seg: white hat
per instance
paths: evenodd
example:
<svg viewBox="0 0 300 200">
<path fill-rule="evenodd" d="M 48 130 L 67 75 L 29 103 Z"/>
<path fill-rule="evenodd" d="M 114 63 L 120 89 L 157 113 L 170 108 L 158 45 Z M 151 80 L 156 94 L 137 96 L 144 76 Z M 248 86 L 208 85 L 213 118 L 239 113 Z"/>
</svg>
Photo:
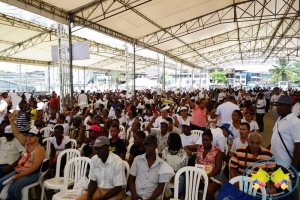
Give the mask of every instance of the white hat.
<svg viewBox="0 0 300 200">
<path fill-rule="evenodd" d="M 9 134 L 13 133 L 10 125 L 8 125 L 7 127 L 6 125 L 4 132 L 5 134 Z"/>
<path fill-rule="evenodd" d="M 169 110 L 170 108 L 170 106 L 166 105 L 168 106 L 165 106 L 162 110 L 162 111 L 165 110 Z"/>
<path fill-rule="evenodd" d="M 137 107 L 137 109 L 145 109 L 145 107 L 140 104 L 142 103 L 139 103 Z"/>
<path fill-rule="evenodd" d="M 164 123 L 168 125 L 169 125 L 169 122 L 167 120 L 163 120 L 159 123 L 161 124 Z"/>
<path fill-rule="evenodd" d="M 188 110 L 188 108 L 186 107 L 181 107 L 180 111 L 184 110 Z"/>
<path fill-rule="evenodd" d="M 34 126 L 33 125 L 28 133 L 35 134 L 36 136 L 39 132 L 39 130 Z"/>
<path fill-rule="evenodd" d="M 182 122 L 182 126 L 189 126 L 190 128 L 190 123 L 191 122 L 187 121 L 183 123 Z"/>
</svg>

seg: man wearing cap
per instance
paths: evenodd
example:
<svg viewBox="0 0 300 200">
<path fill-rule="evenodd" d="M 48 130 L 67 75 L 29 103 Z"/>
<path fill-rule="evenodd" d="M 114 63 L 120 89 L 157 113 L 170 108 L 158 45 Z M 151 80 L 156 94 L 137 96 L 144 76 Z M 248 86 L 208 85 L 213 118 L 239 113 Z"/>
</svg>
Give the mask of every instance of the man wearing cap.
<svg viewBox="0 0 300 200">
<path fill-rule="evenodd" d="M 187 122 L 191 122 L 192 117 L 187 115 L 188 113 L 188 108 L 184 106 L 185 107 L 181 107 L 180 110 L 180 116 L 175 115 L 174 119 L 175 121 L 175 126 L 179 128 L 180 132 L 181 131 L 182 125 L 183 123 L 189 121 Z"/>
<path fill-rule="evenodd" d="M 231 121 L 232 114 L 234 110 L 240 110 L 238 106 L 235 103 L 235 98 L 233 96 L 229 96 L 227 99 L 227 102 L 222 104 L 217 107 L 216 111 L 216 115 L 218 115 L 219 116 L 217 124 L 219 127 L 223 124 L 229 121 Z"/>
<path fill-rule="evenodd" d="M 123 197 L 125 191 L 121 188 L 126 184 L 125 171 L 125 167 L 123 161 L 120 157 L 109 151 L 109 147 L 110 143 L 109 139 L 103 136 L 96 139 L 94 146 L 96 153 L 96 155 L 92 157 L 89 175 L 90 181 L 87 192 L 81 196 L 76 200 L 92 200 L 96 199 L 101 200 L 108 200 L 106 199 L 115 200 L 121 200 Z"/>
<path fill-rule="evenodd" d="M 161 116 L 158 117 L 158 113 L 154 113 L 154 114 L 156 117 L 155 119 L 154 116 L 150 122 L 153 120 L 155 120 L 154 127 L 155 128 L 160 128 L 161 121 L 162 121 L 166 120 L 169 114 L 169 110 L 170 108 L 169 106 L 165 106 L 161 111 Z"/>
<path fill-rule="evenodd" d="M 21 157 L 20 158 L 21 153 L 25 150 L 23 145 L 20 144 L 20 143 L 14 136 L 10 125 L 5 127 L 4 133 L 4 137 L 0 137 L 0 178 L 13 171 L 14 167 L 16 167 Z"/>
<path fill-rule="evenodd" d="M 277 87 L 274 88 L 275 94 L 271 96 L 271 104 L 273 107 L 273 119 L 274 123 L 276 122 L 280 115 L 277 112 L 276 108 L 276 104 L 278 100 L 281 96 L 282 95 L 279 88 Z"/>
<path fill-rule="evenodd" d="M 167 146 L 167 142 L 169 135 L 168 128 L 169 130 L 169 122 L 166 120 L 162 120 L 160 123 L 160 128 L 151 128 L 151 127 L 153 123 L 157 117 L 158 116 L 154 114 L 153 118 L 149 123 L 146 128 L 146 132 L 147 131 L 152 135 L 156 136 L 158 141 L 158 146 L 157 148 L 160 154 L 168 145 Z"/>
<path fill-rule="evenodd" d="M 158 148 L 158 142 L 155 136 L 150 135 L 145 138 L 144 144 L 146 153 L 138 156 L 135 158 L 130 170 L 129 180 L 128 182 L 130 189 L 130 196 L 127 197 L 126 200 L 131 200 L 145 199 L 152 200 L 159 199 L 164 189 L 165 183 L 169 182 L 169 174 L 165 172 L 164 173 L 160 173 L 161 168 L 165 165 L 168 165 L 156 154 L 155 149 Z"/>
<path fill-rule="evenodd" d="M 182 130 L 183 134 L 180 135 L 182 143 L 182 146 L 183 148 L 188 145 L 193 145 L 198 141 L 199 137 L 199 136 L 193 133 L 191 133 L 192 128 L 190 123 L 189 121 L 182 123 Z"/>
<path fill-rule="evenodd" d="M 282 95 L 276 102 L 276 110 L 279 115 L 279 117 L 274 126 L 271 140 L 271 144 L 268 147 L 274 155 L 275 159 L 282 160 L 292 165 L 296 170 L 300 160 L 300 136 L 299 132 L 300 128 L 300 119 L 296 115 L 291 112 L 292 104 L 292 99 L 290 96 Z M 298 196 L 297 187 L 291 194 L 287 196 L 281 199 L 299 199 Z M 293 188 L 296 185 L 295 180 L 292 179 Z"/>
</svg>

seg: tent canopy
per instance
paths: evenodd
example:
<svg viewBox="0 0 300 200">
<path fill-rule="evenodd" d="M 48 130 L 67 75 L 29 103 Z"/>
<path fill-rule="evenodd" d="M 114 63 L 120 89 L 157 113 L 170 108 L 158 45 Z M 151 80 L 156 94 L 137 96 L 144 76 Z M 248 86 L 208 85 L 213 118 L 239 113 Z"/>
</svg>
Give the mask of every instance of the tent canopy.
<svg viewBox="0 0 300 200">
<path fill-rule="evenodd" d="M 145 48 L 162 54 L 178 63 L 194 68 L 211 69 L 228 65 L 250 63 L 255 65 L 280 58 L 286 58 L 292 60 L 298 60 L 298 51 L 300 24 L 299 19 L 299 0 L 184 0 L 82 0 L 78 1 L 68 0 L 61 1 L 57 0 L 33 0 L 29 1 L 17 0 L 0 0 L 4 2 L 65 24 L 72 22 L 75 27 L 79 26 L 92 29 L 129 43 L 136 43 L 139 48 Z M 39 46 L 34 52 L 43 54 L 44 46 Z"/>
</svg>

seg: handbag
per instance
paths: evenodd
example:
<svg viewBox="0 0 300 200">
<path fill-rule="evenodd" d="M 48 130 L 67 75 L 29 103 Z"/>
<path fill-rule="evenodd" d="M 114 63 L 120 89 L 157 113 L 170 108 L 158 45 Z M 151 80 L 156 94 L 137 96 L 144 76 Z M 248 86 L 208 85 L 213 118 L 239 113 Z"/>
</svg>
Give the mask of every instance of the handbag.
<svg viewBox="0 0 300 200">
<path fill-rule="evenodd" d="M 255 200 L 255 197 L 248 194 L 242 191 L 241 191 L 235 186 L 229 182 L 227 181 L 223 186 L 220 191 L 217 197 L 216 196 L 216 200 L 222 200 L 226 199 L 233 200 Z"/>
<path fill-rule="evenodd" d="M 284 146 L 286 151 L 291 159 L 293 159 L 293 158 L 290 153 L 286 146 L 285 142 L 284 142 L 280 132 L 279 133 L 278 125 L 277 123 L 277 127 L 278 133 L 282 142 Z M 297 164 L 297 169 L 296 169 L 299 173 L 300 169 L 300 163 Z"/>
</svg>

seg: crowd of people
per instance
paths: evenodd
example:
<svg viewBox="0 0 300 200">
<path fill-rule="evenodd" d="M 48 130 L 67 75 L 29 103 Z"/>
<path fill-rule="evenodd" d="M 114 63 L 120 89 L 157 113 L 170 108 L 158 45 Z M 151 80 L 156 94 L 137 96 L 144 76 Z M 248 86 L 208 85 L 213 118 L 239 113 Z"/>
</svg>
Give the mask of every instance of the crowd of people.
<svg viewBox="0 0 300 200">
<path fill-rule="evenodd" d="M 42 96 L 31 95 L 28 100 L 24 94 L 19 94 L 22 99 L 16 108 L 12 110 L 12 102 L 9 92 L 2 93 L 0 104 L 0 192 L 4 187 L 3 182 L 12 177 L 14 181 L 8 188 L 9 199 L 21 200 L 21 188 L 31 184 L 37 182 L 46 152 L 50 152 L 49 171 L 45 178 L 52 178 L 55 170 L 59 170 L 62 177 L 66 161 L 65 156 L 62 160 L 60 169 L 55 169 L 58 156 L 64 149 L 78 148 L 82 156 L 92 159 L 88 175 L 90 180 L 87 192 L 77 199 L 107 199 L 118 200 L 123 198 L 125 192 L 127 200 L 147 199 L 151 200 L 160 199 L 166 184 L 174 182 L 174 174 L 183 167 L 199 165 L 208 166 L 206 172 L 209 180 L 206 199 L 211 200 L 215 199 L 216 192 L 221 189 L 225 178 L 229 180 L 237 176 L 243 175 L 246 168 L 255 162 L 267 159 L 277 159 L 285 161 L 296 169 L 300 161 L 300 134 L 296 131 L 300 129 L 300 92 L 291 90 L 283 91 L 279 88 L 270 89 L 262 88 L 255 88 L 250 90 L 238 89 L 229 87 L 225 89 L 201 89 L 183 92 L 179 90 L 166 92 L 161 92 L 148 90 L 138 91 L 134 94 L 129 94 L 125 91 L 89 92 L 74 93 L 74 106 L 70 108 L 70 101 L 66 101 L 66 108 L 60 108 L 60 100 L 55 92 Z M 270 144 L 267 148 L 262 147 L 262 134 L 265 134 L 264 117 L 271 109 L 273 113 L 274 127 Z M 179 179 L 179 198 L 185 194 L 185 177 L 183 173 Z M 270 174 L 275 171 L 277 165 L 271 163 L 259 166 Z M 299 199 L 297 188 L 287 196 L 281 199 Z M 128 162 L 130 169 L 128 182 L 125 175 L 124 160 Z M 173 169 L 171 173 L 158 173 L 166 164 Z M 271 194 L 278 192 L 277 188 L 271 184 L 267 190 Z M 50 137 L 50 150 L 41 140 Z M 291 179 L 291 183 L 294 187 L 297 180 Z M 72 139 L 76 141 L 76 147 L 72 143 Z M 222 170 L 226 177 L 222 177 Z M 126 184 L 128 189 L 124 191 Z"/>
</svg>

